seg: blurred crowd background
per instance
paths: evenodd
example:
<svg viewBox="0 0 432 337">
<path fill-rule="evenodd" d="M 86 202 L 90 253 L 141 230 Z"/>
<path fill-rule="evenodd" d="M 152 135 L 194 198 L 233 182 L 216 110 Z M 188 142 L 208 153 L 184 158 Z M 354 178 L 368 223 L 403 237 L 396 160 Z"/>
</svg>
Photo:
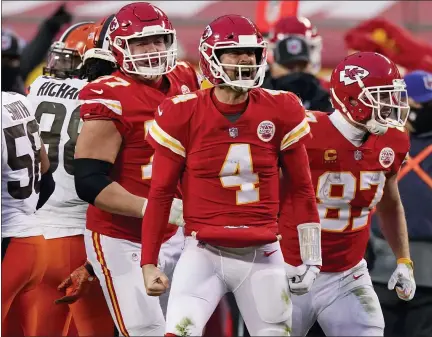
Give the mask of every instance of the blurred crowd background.
<svg viewBox="0 0 432 337">
<path fill-rule="evenodd" d="M 383 309 L 386 321 L 386 335 L 397 336 L 411 335 L 415 330 L 430 331 L 423 336 L 432 336 L 432 155 L 432 19 L 432 1 L 199 1 L 152 1 L 169 16 L 177 32 L 181 59 L 189 61 L 197 66 L 199 37 L 206 25 L 216 17 L 226 14 L 240 14 L 255 20 L 264 34 L 270 34 L 275 23 L 283 17 L 295 15 L 308 18 L 317 29 L 318 34 L 322 39 L 322 67 L 316 76 L 324 81 L 329 78 L 332 68 L 344 57 L 354 51 L 374 51 L 382 53 L 397 63 L 405 77 L 412 110 L 408 127 L 411 137 L 411 147 L 409 159 L 399 174 L 400 188 L 408 222 L 412 256 L 415 266 L 415 274 L 418 288 L 414 300 L 410 302 L 399 301 L 395 293 L 387 291 L 386 284 L 395 264 L 391 251 L 374 220 L 367 260 Z M 10 83 L 8 90 L 15 85 L 26 87 L 41 73 L 49 47 L 71 24 L 87 20 L 95 21 L 116 12 L 129 1 L 2 1 L 2 91 L 9 80 L 19 75 L 21 83 Z M 229 299 L 221 305 L 214 329 L 209 327 L 214 335 L 246 335 L 241 318 L 229 303 Z M 318 329 L 309 334 L 320 334 Z"/>
<path fill-rule="evenodd" d="M 199 37 L 204 27 L 214 18 L 226 14 L 241 14 L 256 21 L 264 33 L 268 32 L 273 24 L 283 15 L 295 13 L 308 19 L 317 27 L 319 34 L 323 39 L 322 65 L 323 63 L 322 75 L 328 76 L 332 68 L 352 49 L 360 44 L 366 45 L 374 42 L 393 48 L 395 47 L 384 26 L 376 26 L 371 35 L 371 41 L 350 41 L 351 46 L 346 43 L 346 35 L 353 28 L 369 20 L 376 18 L 384 18 L 387 22 L 405 29 L 416 37 L 424 41 L 432 41 L 432 22 L 429 17 L 432 10 L 432 1 L 260 1 L 202 1 L 155 1 L 155 4 L 167 13 L 176 29 L 181 52 L 180 57 L 196 64 L 198 60 L 198 47 Z M 51 40 L 59 37 L 64 30 L 73 23 L 88 20 L 93 21 L 118 11 L 127 1 L 2 1 L 2 28 L 12 30 L 19 38 L 21 49 L 37 38 L 41 50 L 48 50 Z M 36 68 L 35 73 L 28 74 L 27 83 L 41 73 L 41 67 Z M 37 58 L 40 54 L 26 53 L 24 58 Z M 432 63 L 429 59 L 428 70 L 432 72 Z M 63 4 L 63 10 L 58 9 Z M 411 46 L 406 46 L 412 52 Z"/>
</svg>

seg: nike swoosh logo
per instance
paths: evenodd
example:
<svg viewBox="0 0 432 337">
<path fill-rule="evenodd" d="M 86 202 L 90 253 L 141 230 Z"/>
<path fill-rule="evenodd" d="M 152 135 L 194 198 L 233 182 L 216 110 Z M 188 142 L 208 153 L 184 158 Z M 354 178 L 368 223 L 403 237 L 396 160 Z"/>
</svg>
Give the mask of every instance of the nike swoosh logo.
<svg viewBox="0 0 432 337">
<path fill-rule="evenodd" d="M 103 89 L 97 90 L 93 89 L 89 89 L 92 91 L 98 94 L 102 94 L 103 93 Z"/>
<path fill-rule="evenodd" d="M 159 116 L 162 116 L 163 112 L 161 111 L 159 107 L 158 108 L 158 112 Z"/>
<path fill-rule="evenodd" d="M 365 274 L 363 272 L 362 274 L 355 276 L 357 275 L 353 275 L 354 280 L 357 280 Z"/>
<path fill-rule="evenodd" d="M 265 252 L 264 251 L 264 256 L 267 257 L 271 256 L 273 254 L 279 250 L 273 250 L 275 251 Z"/>
</svg>

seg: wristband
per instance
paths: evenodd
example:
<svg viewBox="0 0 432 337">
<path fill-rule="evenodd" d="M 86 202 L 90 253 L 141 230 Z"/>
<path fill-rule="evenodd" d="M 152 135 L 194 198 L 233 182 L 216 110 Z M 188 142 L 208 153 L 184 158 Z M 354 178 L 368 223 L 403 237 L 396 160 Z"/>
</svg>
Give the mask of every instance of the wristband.
<svg viewBox="0 0 432 337">
<path fill-rule="evenodd" d="M 405 264 L 409 265 L 413 270 L 414 265 L 413 267 L 413 261 L 411 259 L 407 258 L 400 258 L 398 259 L 397 260 L 397 264 Z"/>
</svg>

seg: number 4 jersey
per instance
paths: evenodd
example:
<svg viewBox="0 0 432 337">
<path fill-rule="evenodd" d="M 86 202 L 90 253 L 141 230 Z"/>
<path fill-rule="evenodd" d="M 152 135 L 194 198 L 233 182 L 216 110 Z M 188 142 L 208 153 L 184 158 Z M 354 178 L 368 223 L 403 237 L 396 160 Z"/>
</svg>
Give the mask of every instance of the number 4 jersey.
<svg viewBox="0 0 432 337">
<path fill-rule="evenodd" d="M 56 189 L 44 206 L 35 213 L 35 221 L 44 227 L 44 236 L 48 239 L 83 234 L 85 229 L 85 218 L 88 205 L 77 196 L 75 189 L 73 173 L 73 162 L 76 142 L 82 123 L 80 119 L 80 104 L 78 97 L 80 90 L 87 84 L 87 80 L 71 79 L 57 79 L 52 77 L 40 76 L 31 84 L 28 98 L 36 109 L 35 116 L 40 125 L 40 134 L 46 148 L 50 162 L 50 169 L 53 173 L 53 177 L 56 183 Z"/>
<path fill-rule="evenodd" d="M 279 161 L 281 153 L 298 145 L 303 138 L 309 134 L 309 128 L 303 108 L 295 94 L 253 88 L 249 93 L 247 108 L 237 120 L 224 116 L 215 105 L 212 95 L 213 88 L 190 94 L 178 96 L 165 101 L 160 107 L 154 123 L 147 138 L 151 145 L 170 155 L 183 157 L 185 168 L 181 179 L 184 204 L 184 214 L 186 235 L 197 232 L 197 238 L 209 242 L 219 241 L 218 245 L 229 247 L 244 247 L 268 240 L 266 243 L 275 241 L 278 233 L 279 189 Z"/>
<path fill-rule="evenodd" d="M 42 230 L 38 223 L 29 220 L 30 215 L 35 212 L 40 190 L 40 153 L 41 143 L 38 124 L 34 117 L 34 111 L 26 97 L 16 93 L 2 92 L 2 197 L 2 225 L 2 238 L 9 237 L 25 237 L 41 235 Z"/>
<path fill-rule="evenodd" d="M 359 263 L 364 256 L 369 236 L 370 217 L 373 209 L 381 199 L 383 195 L 386 178 L 397 173 L 405 158 L 409 149 L 409 138 L 405 132 L 395 128 L 389 128 L 386 134 L 379 136 L 370 134 L 365 142 L 358 147 L 351 143 L 336 127 L 333 120 L 343 118 L 337 110 L 330 116 L 320 112 L 307 112 L 313 138 L 306 143 L 322 230 L 322 246 L 323 272 L 338 272 L 347 270 Z M 292 260 L 290 264 L 299 265 L 301 261 Z M 293 242 L 292 249 L 298 249 L 298 245 Z M 292 258 L 296 256 L 293 250 Z M 292 238 L 297 233 L 292 233 Z"/>
</svg>

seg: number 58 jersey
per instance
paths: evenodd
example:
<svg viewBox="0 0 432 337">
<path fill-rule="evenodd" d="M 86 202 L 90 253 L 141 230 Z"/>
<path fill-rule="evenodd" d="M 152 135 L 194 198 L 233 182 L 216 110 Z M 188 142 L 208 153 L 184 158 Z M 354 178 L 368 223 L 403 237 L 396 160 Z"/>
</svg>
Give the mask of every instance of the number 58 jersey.
<svg viewBox="0 0 432 337">
<path fill-rule="evenodd" d="M 2 92 L 2 191 L 1 195 L 2 201 L 2 238 L 9 237 L 28 237 L 42 234 L 41 227 L 28 219 L 35 212 L 40 190 L 40 153 L 41 143 L 38 124 L 34 117 L 33 108 L 25 97 L 19 94 L 6 92 Z"/>
<path fill-rule="evenodd" d="M 358 264 L 364 256 L 369 238 L 370 220 L 374 208 L 382 198 L 387 178 L 397 173 L 405 158 L 409 149 L 409 138 L 405 132 L 395 128 L 391 128 L 382 136 L 369 135 L 367 140 L 361 145 L 357 147 L 345 138 L 332 121 L 344 118 L 337 111 L 330 115 L 319 112 L 307 112 L 311 132 L 313 137 L 306 143 L 313 183 L 315 189 L 322 232 L 322 254 L 323 264 L 321 270 L 325 272 L 339 272 L 348 270 Z M 302 261 L 291 261 L 295 265 L 299 265 Z M 296 256 L 294 250 L 290 256 Z"/>
<path fill-rule="evenodd" d="M 50 160 L 50 169 L 53 173 L 53 177 L 56 183 L 56 189 L 44 206 L 35 213 L 35 221 L 44 227 L 44 234 L 47 239 L 83 234 L 85 229 L 85 220 L 88 204 L 81 200 L 76 194 L 73 173 L 73 163 L 76 141 L 83 122 L 80 118 L 80 103 L 77 96 L 84 85 L 88 84 L 86 80 L 74 79 L 60 79 L 44 76 L 40 76 L 31 84 L 28 98 L 36 108 L 35 116 L 40 125 L 40 133 Z"/>
</svg>

